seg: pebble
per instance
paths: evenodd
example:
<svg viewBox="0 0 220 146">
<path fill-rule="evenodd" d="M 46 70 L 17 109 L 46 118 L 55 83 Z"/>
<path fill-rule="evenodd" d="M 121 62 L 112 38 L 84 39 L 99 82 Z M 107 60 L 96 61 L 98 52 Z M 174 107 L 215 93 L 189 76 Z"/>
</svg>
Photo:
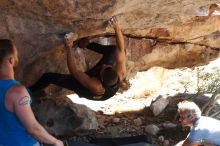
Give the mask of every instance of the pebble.
<svg viewBox="0 0 220 146">
<path fill-rule="evenodd" d="M 164 140 L 164 136 L 159 136 L 158 138 L 159 142 L 164 142 L 165 138 Z"/>
<path fill-rule="evenodd" d="M 141 126 L 142 125 L 142 121 L 141 118 L 136 118 L 138 119 L 134 119 L 134 124 L 137 126 Z"/>
<path fill-rule="evenodd" d="M 113 123 L 119 123 L 120 122 L 120 118 L 113 118 Z"/>
</svg>

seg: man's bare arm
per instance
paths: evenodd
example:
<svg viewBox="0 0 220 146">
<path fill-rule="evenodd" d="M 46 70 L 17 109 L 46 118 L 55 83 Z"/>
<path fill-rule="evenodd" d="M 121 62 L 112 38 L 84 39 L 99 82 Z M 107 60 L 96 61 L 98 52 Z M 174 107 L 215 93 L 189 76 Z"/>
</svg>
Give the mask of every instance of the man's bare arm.
<svg viewBox="0 0 220 146">
<path fill-rule="evenodd" d="M 114 28 L 116 35 L 116 41 L 117 45 L 116 54 L 115 53 L 116 57 L 116 70 L 119 76 L 120 80 L 123 80 L 125 78 L 126 72 L 126 63 L 125 46 L 124 37 L 119 26 L 117 19 L 114 16 L 109 22 L 110 25 Z"/>
<path fill-rule="evenodd" d="M 55 145 L 53 146 L 63 146 L 63 145 L 62 141 L 59 140 L 54 137 L 47 132 L 39 123 L 35 118 L 35 117 L 30 106 L 30 96 L 25 87 L 20 85 L 15 85 L 17 86 L 13 86 L 8 92 L 6 96 L 6 107 L 8 107 L 10 111 L 14 112 L 18 118 L 30 134 L 34 137 L 39 141 L 43 143 Z"/>
<path fill-rule="evenodd" d="M 78 68 L 76 62 L 74 55 L 74 52 L 75 48 L 72 48 L 72 45 L 74 40 L 71 37 L 70 39 L 66 39 L 65 42 L 67 57 L 67 64 L 69 71 L 73 76 L 76 80 L 78 80 L 81 84 L 92 92 L 98 95 L 104 94 L 105 90 L 102 85 L 100 81 L 97 79 L 93 77 L 88 76 L 87 74 L 77 69 Z"/>
</svg>

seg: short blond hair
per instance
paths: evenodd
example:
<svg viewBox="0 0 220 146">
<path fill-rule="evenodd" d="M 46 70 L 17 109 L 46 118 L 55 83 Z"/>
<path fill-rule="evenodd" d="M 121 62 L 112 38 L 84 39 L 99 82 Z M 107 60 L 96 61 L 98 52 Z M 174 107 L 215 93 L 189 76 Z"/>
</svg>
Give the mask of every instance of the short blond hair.
<svg viewBox="0 0 220 146">
<path fill-rule="evenodd" d="M 201 116 L 201 111 L 199 107 L 194 102 L 190 101 L 181 101 L 183 102 L 179 102 L 177 106 L 178 106 L 178 112 L 181 111 L 185 111 L 185 115 L 193 115 L 197 118 Z"/>
</svg>

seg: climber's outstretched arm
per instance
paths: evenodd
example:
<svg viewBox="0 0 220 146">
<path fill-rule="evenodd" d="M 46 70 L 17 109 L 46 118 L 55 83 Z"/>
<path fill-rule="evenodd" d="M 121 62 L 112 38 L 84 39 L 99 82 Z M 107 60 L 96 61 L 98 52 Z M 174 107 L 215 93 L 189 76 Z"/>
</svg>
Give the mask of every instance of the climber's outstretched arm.
<svg viewBox="0 0 220 146">
<path fill-rule="evenodd" d="M 123 35 L 119 26 L 119 24 L 116 18 L 117 17 L 113 17 L 109 22 L 110 25 L 114 28 L 116 35 L 116 39 L 117 47 L 115 55 L 116 57 L 116 66 L 115 68 L 119 76 L 120 80 L 123 80 L 125 78 L 126 72 L 126 61 L 125 48 L 125 44 Z"/>
<path fill-rule="evenodd" d="M 77 38 L 73 36 L 69 38 L 65 38 L 65 45 L 67 56 L 67 64 L 69 71 L 78 82 L 95 94 L 100 95 L 102 95 L 105 91 L 101 83 L 97 78 L 88 76 L 87 74 L 79 70 L 78 69 L 74 55 L 75 48 L 72 48 L 73 44 L 73 41 L 77 40 L 75 39 Z"/>
</svg>

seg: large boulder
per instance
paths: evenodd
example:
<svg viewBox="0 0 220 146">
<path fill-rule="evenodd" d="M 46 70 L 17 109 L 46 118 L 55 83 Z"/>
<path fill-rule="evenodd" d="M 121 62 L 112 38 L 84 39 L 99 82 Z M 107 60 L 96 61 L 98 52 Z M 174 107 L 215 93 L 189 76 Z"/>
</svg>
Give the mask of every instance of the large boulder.
<svg viewBox="0 0 220 146">
<path fill-rule="evenodd" d="M 70 136 L 77 135 L 90 134 L 87 132 L 92 132 L 98 128 L 98 125 L 95 112 L 83 105 L 77 104 L 72 103 L 72 101 L 66 97 L 62 96 L 58 97 L 54 96 L 56 97 L 45 98 L 40 100 L 40 102 L 35 100 L 32 108 L 37 119 L 47 130 L 49 132 L 57 136 Z"/>
</svg>

